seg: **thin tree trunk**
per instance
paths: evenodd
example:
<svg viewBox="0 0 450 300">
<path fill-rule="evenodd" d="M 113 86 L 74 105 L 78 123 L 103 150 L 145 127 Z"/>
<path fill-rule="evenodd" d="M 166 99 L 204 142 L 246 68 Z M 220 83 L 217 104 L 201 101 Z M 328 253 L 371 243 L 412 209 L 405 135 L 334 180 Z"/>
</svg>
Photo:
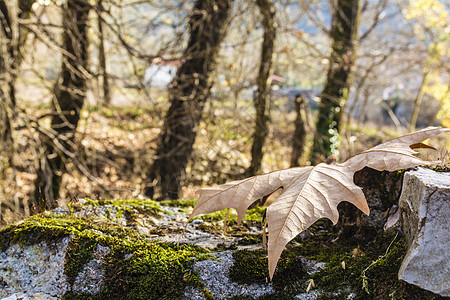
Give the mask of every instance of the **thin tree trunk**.
<svg viewBox="0 0 450 300">
<path fill-rule="evenodd" d="M 295 130 L 294 134 L 292 138 L 292 149 L 290 167 L 299 167 L 299 160 L 304 151 L 306 135 L 305 123 L 306 119 L 306 106 L 307 104 L 304 97 L 300 95 L 295 98 L 295 104 L 296 118 L 294 122 L 295 126 Z"/>
<path fill-rule="evenodd" d="M 184 55 L 186 60 L 178 70 L 169 90 L 169 100 L 171 105 L 165 117 L 163 129 L 161 134 L 155 159 L 148 176 L 151 183 L 143 192 L 148 196 L 153 198 L 156 185 L 160 188 L 160 198 L 178 198 L 183 183 L 185 170 L 192 152 L 198 125 L 201 119 L 204 105 L 210 94 L 210 89 L 212 85 L 211 75 L 215 67 L 220 45 L 225 35 L 228 17 L 231 11 L 232 0 L 196 0 L 190 20 L 190 37 Z"/>
<path fill-rule="evenodd" d="M 103 10 L 103 0 L 98 0 L 98 19 L 99 41 L 99 63 L 102 80 L 103 100 L 104 104 L 108 105 L 111 104 L 110 88 L 108 76 L 106 66 L 106 58 L 104 42 L 104 37 L 103 22 L 101 17 L 101 13 Z"/>
<path fill-rule="evenodd" d="M 13 36 L 12 33 L 12 23 L 8 6 L 7 6 L 5 1 L 0 0 L 0 26 L 1 30 L 0 35 L 0 99 L 1 103 L 0 108 L 0 144 L 9 143 L 12 139 L 10 108 L 10 101 L 8 91 L 11 73 L 9 69 L 13 54 L 12 49 Z M 0 152 L 0 156 L 6 153 Z M 0 147 L 5 148 L 1 144 Z M 0 165 L 0 170 L 2 169 Z"/>
<path fill-rule="evenodd" d="M 76 149 L 75 136 L 81 110 L 85 100 L 87 56 L 88 41 L 87 37 L 88 15 L 91 7 L 88 0 L 69 0 L 63 12 L 63 23 L 65 30 L 63 36 L 63 46 L 69 55 L 63 57 L 61 76 L 62 82 L 55 85 L 54 114 L 51 120 L 51 129 L 45 142 L 45 151 L 40 160 L 38 175 L 35 185 L 35 197 L 39 208 L 48 209 L 55 207 L 60 188 L 62 176 L 65 171 L 66 160 L 74 155 Z"/>
<path fill-rule="evenodd" d="M 12 115 L 12 108 L 9 90 L 11 76 L 10 67 L 12 43 L 12 25 L 8 7 L 4 1 L 0 1 L 0 79 L 0 225 L 4 218 L 4 209 L 7 204 L 12 205 L 8 202 L 12 195 L 6 192 L 5 189 L 9 183 L 7 182 L 11 179 L 8 175 L 8 170 L 12 165 L 12 157 L 14 150 L 11 119 Z M 16 207 L 11 206 L 11 210 L 16 210 Z"/>
<path fill-rule="evenodd" d="M 316 164 L 331 155 L 337 154 L 337 149 L 339 142 L 339 135 L 342 116 L 348 96 L 354 64 L 356 57 L 356 46 L 360 15 L 360 0 L 337 0 L 336 6 L 334 11 L 331 31 L 332 43 L 332 51 L 329 60 L 329 68 L 327 76 L 326 84 L 320 96 L 321 101 L 319 106 L 318 119 L 316 127 L 316 133 L 312 150 L 311 163 Z"/>
<path fill-rule="evenodd" d="M 18 69 L 22 61 L 23 56 L 20 48 L 25 44 L 26 40 L 27 31 L 19 25 L 20 20 L 25 20 L 29 18 L 31 14 L 31 8 L 35 0 L 22 0 L 18 1 L 18 11 L 17 18 L 12 18 L 10 14 L 9 9 L 4 0 L 0 0 L 0 18 L 1 26 L 4 32 L 4 37 L 6 41 L 7 50 L 9 57 L 8 69 L 9 74 L 8 87 L 9 98 L 14 108 L 16 103 L 15 88 L 15 80 L 17 76 Z"/>
<path fill-rule="evenodd" d="M 365 121 L 369 99 L 369 89 L 367 86 L 364 91 L 364 97 L 363 102 L 361 106 L 358 122 L 359 125 L 363 124 Z"/>
<path fill-rule="evenodd" d="M 364 74 L 359 81 L 356 87 L 354 101 L 348 111 L 346 122 L 347 125 L 350 124 L 351 119 L 357 104 L 358 104 L 361 94 L 361 92 L 367 80 L 372 73 L 375 68 L 385 62 L 390 56 L 394 51 L 394 48 L 391 48 L 379 61 L 372 63 L 369 67 L 365 69 L 365 73 Z"/>
<path fill-rule="evenodd" d="M 441 110 L 443 105 L 442 101 L 440 101 L 438 105 L 433 114 L 428 123 L 428 126 L 434 126 L 435 123 L 438 115 Z M 450 88 L 447 88 L 446 93 L 442 99 L 445 99 L 450 92 Z"/>
<path fill-rule="evenodd" d="M 4 0 L 0 0 L 0 23 L 2 31 L 2 36 L 1 34 L 2 42 L 2 56 L 0 64 L 0 71 L 2 74 L 2 80 L 7 83 L 5 87 L 2 87 L 2 92 L 7 94 L 13 105 L 15 104 L 13 76 L 14 67 L 14 63 L 12 63 L 14 60 L 16 46 L 15 48 L 13 21 L 11 17 L 10 9 Z"/>
<path fill-rule="evenodd" d="M 252 158 L 250 166 L 246 172 L 248 176 L 254 175 L 260 171 L 263 154 L 263 147 L 265 139 L 268 133 L 268 129 L 270 102 L 270 75 L 272 67 L 273 55 L 276 35 L 275 8 L 273 2 L 270 0 L 257 0 L 257 4 L 263 19 L 262 23 L 264 28 L 263 44 L 262 44 L 260 65 L 258 77 L 258 87 L 255 102 L 256 115 L 255 122 L 255 129 L 253 135 L 253 142 L 251 152 L 251 156 Z"/>
<path fill-rule="evenodd" d="M 421 106 L 424 94 L 424 89 L 427 83 L 428 72 L 423 75 L 422 81 L 415 99 L 414 103 L 414 107 L 411 118 L 409 126 L 410 133 L 411 132 L 415 131 L 417 120 L 419 115 L 420 107 Z"/>
</svg>

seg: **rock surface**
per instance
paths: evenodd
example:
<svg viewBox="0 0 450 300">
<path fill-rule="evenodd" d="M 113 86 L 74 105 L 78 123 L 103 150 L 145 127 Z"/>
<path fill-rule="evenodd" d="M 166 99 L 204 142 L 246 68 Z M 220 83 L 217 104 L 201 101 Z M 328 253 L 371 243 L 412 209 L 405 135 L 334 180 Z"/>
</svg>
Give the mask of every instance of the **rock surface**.
<svg viewBox="0 0 450 300">
<path fill-rule="evenodd" d="M 93 254 L 94 258 L 85 264 L 72 285 L 69 282 L 64 272 L 66 257 L 69 243 L 73 237 L 69 236 L 58 241 L 52 242 L 43 242 L 32 245 L 23 245 L 15 244 L 11 246 L 5 251 L 0 253 L 0 297 L 7 297 L 6 299 L 54 299 L 62 298 L 66 292 L 71 291 L 75 293 L 84 293 L 93 295 L 99 292 L 102 288 L 104 276 L 101 259 L 109 252 L 109 248 L 98 245 L 96 250 Z"/>
<path fill-rule="evenodd" d="M 70 237 L 65 237 L 59 242 L 53 243 L 42 242 L 38 244 L 27 246 L 21 246 L 17 244 L 11 246 L 4 252 L 0 252 L 0 297 L 5 297 L 17 293 L 26 293 L 30 294 L 43 293 L 49 296 L 61 298 L 69 288 L 67 281 L 64 274 L 64 266 L 65 254 L 67 250 L 70 239 Z"/>
<path fill-rule="evenodd" d="M 405 174 L 402 193 L 399 202 L 402 218 L 402 227 L 408 242 L 408 250 L 398 274 L 400 279 L 445 297 L 450 297 L 450 220 L 449 216 L 450 208 L 450 173 L 436 172 L 429 169 L 419 168 Z"/>
<path fill-rule="evenodd" d="M 229 269 L 233 263 L 232 251 L 230 250 L 212 254 L 219 259 L 218 261 L 206 260 L 195 263 L 194 267 L 194 271 L 198 272 L 200 280 L 205 283 L 205 287 L 217 298 L 221 299 L 226 297 L 239 296 L 251 296 L 255 298 L 274 293 L 274 291 L 271 284 L 260 284 L 242 285 L 231 281 L 227 276 Z M 185 299 L 191 299 L 192 290 L 187 290 L 185 294 Z M 203 299 L 203 297 L 199 297 L 198 299 Z"/>
</svg>

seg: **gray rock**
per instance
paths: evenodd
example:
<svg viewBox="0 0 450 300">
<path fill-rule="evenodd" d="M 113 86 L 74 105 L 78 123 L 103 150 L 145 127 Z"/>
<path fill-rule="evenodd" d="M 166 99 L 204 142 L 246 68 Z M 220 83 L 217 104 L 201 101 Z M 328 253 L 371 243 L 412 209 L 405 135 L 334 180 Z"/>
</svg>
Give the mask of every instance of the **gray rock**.
<svg viewBox="0 0 450 300">
<path fill-rule="evenodd" d="M 239 241 L 242 238 L 238 237 L 222 236 L 223 235 L 214 234 L 203 231 L 190 224 L 184 228 L 186 228 L 184 232 L 177 233 L 173 234 L 168 234 L 162 237 L 160 236 L 155 237 L 154 239 L 162 239 L 168 242 L 182 243 L 193 244 L 205 248 L 209 248 L 213 249 L 222 244 L 228 246 Z"/>
<path fill-rule="evenodd" d="M 319 298 L 320 292 L 316 291 L 312 291 L 307 293 L 302 293 L 295 296 L 294 299 L 303 300 L 314 300 Z"/>
<path fill-rule="evenodd" d="M 442 173 L 423 168 L 405 173 L 402 192 L 399 202 L 402 219 L 402 227 L 408 242 L 408 251 L 403 261 L 398 275 L 400 279 L 442 296 L 450 296 L 450 219 L 448 215 L 450 208 L 450 173 Z"/>
<path fill-rule="evenodd" d="M 103 266 L 103 257 L 110 253 L 110 248 L 98 245 L 96 251 L 92 254 L 94 258 L 84 265 L 75 280 L 74 284 L 71 287 L 64 272 L 66 255 L 71 237 L 65 237 L 60 241 L 56 241 L 52 243 L 42 242 L 32 245 L 28 245 L 22 246 L 18 244 L 11 245 L 6 251 L 0 253 L 0 299 L 6 299 L 10 300 L 17 299 L 60 299 L 66 292 L 71 291 L 78 293 L 96 294 L 101 290 L 105 276 L 105 272 Z"/>
<path fill-rule="evenodd" d="M 400 224 L 400 218 L 401 212 L 398 208 L 393 214 L 389 215 L 389 216 L 384 226 L 384 230 L 386 231 L 392 228 L 398 228 L 398 227 Z"/>
<path fill-rule="evenodd" d="M 194 265 L 194 271 L 199 274 L 199 279 L 205 284 L 205 288 L 209 290 L 213 294 L 215 299 L 222 299 L 226 297 L 239 296 L 244 296 L 249 295 L 255 298 L 274 293 L 274 291 L 270 283 L 266 284 L 259 284 L 241 285 L 230 280 L 227 275 L 229 270 L 233 263 L 232 251 L 228 250 L 223 252 L 213 253 L 212 254 L 221 261 L 206 260 L 197 262 Z M 184 299 L 203 299 L 203 297 L 199 291 L 190 288 L 185 290 Z"/>
<path fill-rule="evenodd" d="M 378 171 L 366 167 L 354 174 L 354 181 L 357 185 L 362 187 L 370 209 L 370 213 L 369 216 L 363 216 L 360 221 L 361 223 L 361 227 L 373 229 L 381 232 L 385 223 L 385 214 L 387 209 L 391 209 L 393 204 L 396 203 L 401 192 L 402 180 L 402 176 L 396 172 L 386 172 Z M 354 213 L 352 221 L 356 223 L 358 214 Z M 347 216 L 351 216 L 348 211 L 343 213 Z M 351 207 L 352 211 L 356 211 Z"/>
<path fill-rule="evenodd" d="M 95 294 L 100 292 L 103 286 L 105 276 L 105 272 L 103 268 L 102 260 L 106 255 L 110 253 L 111 249 L 97 244 L 97 248 L 93 255 L 94 259 L 90 260 L 82 269 L 76 278 L 74 283 L 72 287 L 72 290 L 77 293 L 82 293 Z"/>
<path fill-rule="evenodd" d="M 16 244 L 11 246 L 4 252 L 0 252 L 0 298 L 7 297 L 17 293 L 25 293 L 30 294 L 43 293 L 49 296 L 61 298 L 67 292 L 70 287 L 64 274 L 64 264 L 66 251 L 71 238 L 67 237 L 56 243 L 42 242 L 38 244 L 27 246 L 23 246 Z"/>
<path fill-rule="evenodd" d="M 28 294 L 19 293 L 15 293 L 11 295 L 8 297 L 0 299 L 3 300 L 56 300 L 60 298 L 50 296 L 46 294 L 42 293 Z"/>
</svg>

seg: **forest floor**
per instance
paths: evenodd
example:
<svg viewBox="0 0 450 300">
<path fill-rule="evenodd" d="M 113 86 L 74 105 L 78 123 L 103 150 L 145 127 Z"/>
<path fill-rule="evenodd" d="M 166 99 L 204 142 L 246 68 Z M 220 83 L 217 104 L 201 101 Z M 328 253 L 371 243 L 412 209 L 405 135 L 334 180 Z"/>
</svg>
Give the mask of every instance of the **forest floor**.
<svg viewBox="0 0 450 300">
<path fill-rule="evenodd" d="M 76 155 L 77 159 L 68 164 L 69 172 L 63 176 L 61 205 L 79 198 L 88 197 L 92 199 L 133 199 L 142 197 L 142 192 L 149 182 L 145 179 L 152 162 L 162 124 L 161 109 L 141 105 L 124 107 L 108 107 L 90 106 L 82 111 L 82 117 L 78 130 L 79 147 Z M 195 199 L 195 191 L 198 187 L 223 183 L 229 180 L 242 178 L 244 172 L 250 163 L 251 136 L 253 129 L 253 107 L 249 105 L 238 106 L 209 103 L 205 109 L 204 119 L 200 124 L 192 158 L 186 173 L 186 186 L 181 194 L 183 199 Z M 14 160 L 16 168 L 14 176 L 16 183 L 10 186 L 9 192 L 16 192 L 17 199 L 27 202 L 34 189 L 33 184 L 37 162 L 37 155 L 42 149 L 36 127 L 39 119 L 39 126 L 48 126 L 50 109 L 47 105 L 26 107 L 17 119 L 15 135 L 16 153 Z M 270 129 L 264 149 L 263 172 L 289 168 L 292 135 L 294 131 L 293 122 L 296 114 L 288 109 L 272 110 Z M 341 140 L 340 153 L 338 161 L 342 161 L 354 154 L 405 133 L 390 127 L 379 128 L 373 123 L 365 126 L 345 125 Z M 440 150 L 435 154 L 426 153 L 424 159 L 439 159 L 442 155 L 447 156 L 450 149 L 450 137 L 444 135 L 436 139 L 431 143 Z M 308 121 L 306 150 L 300 161 L 300 165 L 308 165 L 309 147 L 312 143 L 313 133 L 313 123 Z M 11 213 L 5 217 L 11 222 L 18 216 Z"/>
</svg>

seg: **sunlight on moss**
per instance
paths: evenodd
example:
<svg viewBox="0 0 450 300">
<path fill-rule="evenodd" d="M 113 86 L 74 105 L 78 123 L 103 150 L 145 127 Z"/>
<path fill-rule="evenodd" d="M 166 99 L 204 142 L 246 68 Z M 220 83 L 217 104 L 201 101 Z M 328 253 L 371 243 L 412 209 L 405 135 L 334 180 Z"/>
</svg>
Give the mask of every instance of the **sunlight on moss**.
<svg viewBox="0 0 450 300">
<path fill-rule="evenodd" d="M 147 199 L 129 199 L 107 200 L 94 200 L 87 198 L 85 198 L 86 203 L 82 205 L 87 206 L 91 205 L 94 206 L 98 206 L 111 205 L 115 206 L 119 209 L 125 210 L 129 210 L 130 208 L 135 209 L 140 213 L 155 214 L 162 213 L 160 212 L 166 213 L 170 213 L 162 209 L 160 204 L 156 201 L 151 200 Z"/>
<path fill-rule="evenodd" d="M 262 222 L 266 207 L 257 206 L 257 207 L 247 210 L 243 220 L 244 221 L 260 223 Z M 201 219 L 205 221 L 212 222 L 218 222 L 226 219 L 227 214 L 229 209 L 225 209 L 211 213 L 210 213 L 195 217 L 194 219 Z M 237 224 L 237 214 L 234 209 L 230 209 L 227 221 L 227 225 L 233 225 Z"/>
</svg>

